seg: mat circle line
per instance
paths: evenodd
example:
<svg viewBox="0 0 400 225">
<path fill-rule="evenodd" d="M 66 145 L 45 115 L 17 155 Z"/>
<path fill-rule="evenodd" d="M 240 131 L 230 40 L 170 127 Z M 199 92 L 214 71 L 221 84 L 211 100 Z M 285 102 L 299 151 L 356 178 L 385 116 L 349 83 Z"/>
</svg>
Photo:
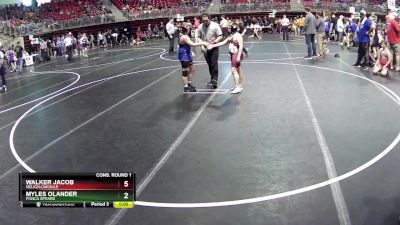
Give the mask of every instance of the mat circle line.
<svg viewBox="0 0 400 225">
<path fill-rule="evenodd" d="M 241 63 L 250 62 L 264 62 L 275 61 L 284 60 L 297 59 L 301 59 L 305 57 L 287 57 L 285 58 L 281 58 L 265 59 L 255 60 L 257 59 L 251 60 L 244 59 Z M 169 53 L 165 52 L 161 54 L 160 55 L 160 59 L 167 61 L 176 62 L 181 62 L 177 59 L 172 59 L 166 58 L 163 56 Z M 231 63 L 231 61 L 221 60 L 219 60 L 218 63 Z M 206 61 L 200 61 L 194 60 L 194 63 L 198 64 L 199 63 L 206 63 Z M 222 55 L 227 55 L 225 54 L 219 54 Z"/>
<path fill-rule="evenodd" d="M 18 105 L 13 107 L 8 108 L 0 111 L 0 114 L 11 111 L 12 110 L 17 109 L 24 106 L 40 100 L 45 99 L 48 97 L 69 88 L 77 83 L 80 79 L 80 74 L 74 72 L 70 72 L 66 71 L 67 72 L 38 72 L 38 74 L 42 74 L 61 73 L 65 73 L 72 74 L 76 76 L 76 79 L 70 84 L 56 91 L 41 97 L 35 99 Z M 33 73 L 35 73 L 34 71 Z"/>
<path fill-rule="evenodd" d="M 230 206 L 247 204 L 267 201 L 291 196 L 318 189 L 343 180 L 355 175 L 370 167 L 392 151 L 395 146 L 400 142 L 400 131 L 394 140 L 380 153 L 370 160 L 358 167 L 337 177 L 304 187 L 293 190 L 265 196 L 228 201 L 196 203 L 168 203 L 139 201 L 135 201 L 135 205 L 139 206 L 169 208 L 195 208 L 218 207 Z M 169 67 L 162 67 L 128 73 L 115 76 L 94 81 L 66 90 L 50 97 L 38 103 L 23 114 L 17 121 L 12 128 L 9 138 L 9 142 L 12 153 L 18 162 L 27 170 L 32 173 L 36 172 L 21 159 L 16 151 L 14 144 L 14 138 L 16 129 L 25 116 L 42 104 L 58 96 L 81 87 L 86 86 L 91 84 L 132 74 L 168 68 L 175 68 L 180 66 L 171 66 Z M 366 80 L 380 87 L 393 96 L 396 100 L 400 102 L 400 97 L 387 87 L 377 82 L 362 76 L 347 72 L 330 68 L 300 64 L 268 62 L 242 62 L 245 64 L 252 64 L 254 63 L 265 64 L 291 65 L 295 66 L 313 68 L 332 71 Z"/>
<path fill-rule="evenodd" d="M 126 73 L 121 74 L 110 77 L 97 80 L 80 85 L 61 92 L 53 95 L 43 100 L 35 105 L 29 109 L 22 115 L 18 118 L 18 119 L 14 124 L 11 130 L 9 137 L 9 143 L 11 151 L 14 157 L 22 167 L 23 167 L 28 171 L 32 173 L 37 172 L 34 170 L 30 167 L 21 159 L 16 150 L 14 144 L 14 137 L 15 131 L 18 126 L 22 120 L 24 118 L 31 112 L 38 107 L 44 103 L 54 98 L 79 88 L 104 81 L 112 80 L 112 79 L 116 78 L 130 75 L 140 73 L 151 71 L 166 69 L 171 68 L 177 68 L 181 66 L 165 66 L 167 67 L 162 67 L 143 70 Z"/>
<path fill-rule="evenodd" d="M 380 153 L 376 156 L 370 160 L 358 167 L 348 172 L 334 178 L 318 183 L 304 187 L 293 190 L 265 196 L 228 201 L 213 202 L 197 203 L 165 203 L 157 202 L 139 201 L 135 201 L 135 205 L 140 206 L 150 207 L 169 208 L 198 208 L 221 207 L 240 205 L 262 202 L 268 201 L 291 196 L 299 194 L 318 189 L 343 180 L 348 178 L 361 172 L 371 166 L 377 162 L 390 152 L 391 152 L 396 145 L 400 142 L 400 131 L 395 139 Z M 288 65 L 321 69 L 328 70 L 352 76 L 363 79 L 372 83 L 382 88 L 394 97 L 398 101 L 400 101 L 400 97 L 391 90 L 385 86 L 367 78 L 351 73 L 330 68 L 307 65 L 287 63 L 274 63 L 273 64 Z M 254 63 L 264 63 L 271 64 L 273 62 L 243 62 L 244 64 L 247 63 L 251 64 Z"/>
<path fill-rule="evenodd" d="M 71 69 L 62 70 L 48 71 L 43 71 L 37 72 L 33 69 L 36 69 L 31 67 L 30 72 L 34 74 L 31 76 L 38 75 L 46 74 L 59 73 L 67 73 L 72 74 L 77 76 L 77 79 L 73 82 L 65 87 L 46 95 L 18 105 L 13 107 L 8 108 L 4 110 L 0 111 L 0 114 L 16 109 L 17 109 L 26 105 L 33 103 L 51 96 L 59 92 L 69 88 L 75 84 L 80 80 L 80 74 L 79 74 L 75 72 L 71 72 L 68 70 L 75 70 L 79 69 L 86 68 L 101 66 L 112 64 L 116 64 L 121 62 L 132 61 L 138 59 L 146 58 L 157 55 L 163 54 L 166 50 L 163 48 L 145 48 L 148 49 L 156 49 L 163 50 L 160 52 L 140 57 L 123 60 L 118 61 L 104 64 L 98 64 L 87 67 L 79 67 Z M 130 49 L 121 49 L 124 50 L 132 50 Z M 38 67 L 42 66 L 44 65 L 38 65 L 40 66 Z"/>
<path fill-rule="evenodd" d="M 134 60 L 147 58 L 165 53 L 166 51 L 166 49 L 162 48 L 153 48 L 156 49 L 162 50 L 162 51 L 148 55 L 143 56 L 134 58 L 124 59 L 126 60 L 121 60 L 113 62 L 98 64 L 86 66 L 76 67 L 74 68 L 64 69 L 52 71 L 50 72 L 62 72 L 74 70 L 91 68 L 101 66 L 110 65 L 119 63 L 132 61 Z M 129 50 L 128 48 L 127 50 Z"/>
</svg>

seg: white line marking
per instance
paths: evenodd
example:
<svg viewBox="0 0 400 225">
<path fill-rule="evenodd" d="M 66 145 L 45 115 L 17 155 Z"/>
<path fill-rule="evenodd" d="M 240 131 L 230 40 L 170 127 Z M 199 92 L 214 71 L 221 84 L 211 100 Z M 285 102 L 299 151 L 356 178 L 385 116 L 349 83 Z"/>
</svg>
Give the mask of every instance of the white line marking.
<svg viewBox="0 0 400 225">
<path fill-rule="evenodd" d="M 277 53 L 273 53 L 269 52 L 267 53 L 251 53 L 248 55 L 287 55 L 288 53 L 281 53 L 283 52 Z M 337 54 L 344 55 L 355 55 L 352 53 L 329 53 L 329 52 L 329 49 L 326 48 L 328 51 L 328 52 L 326 52 L 331 55 Z M 292 55 L 305 55 L 305 53 L 290 53 Z M 231 55 L 229 54 L 219 54 L 222 55 Z M 299 57 L 302 58 L 304 57 Z M 269 59 L 264 59 L 267 60 Z M 296 56 L 295 58 L 297 58 Z"/>
<path fill-rule="evenodd" d="M 38 98 L 27 102 L 13 107 L 8 108 L 4 110 L 0 111 L 0 114 L 2 114 L 9 111 L 16 109 L 34 102 L 38 101 L 42 99 L 44 99 L 54 94 L 62 91 L 66 89 L 67 89 L 75 84 L 80 80 L 80 75 L 77 73 L 71 72 L 53 72 L 55 73 L 67 73 L 75 75 L 77 77 L 75 81 L 68 85 L 54 92 Z M 41 72 L 41 74 L 49 74 L 54 73 L 52 72 Z"/>
<path fill-rule="evenodd" d="M 7 94 L 12 93 L 23 88 L 24 87 L 26 87 L 45 80 L 52 78 L 50 77 L 44 77 L 32 82 L 18 86 L 18 83 L 15 87 L 7 86 L 9 90 L 10 88 L 11 90 L 6 92 Z M 10 83 L 14 85 L 16 83 Z"/>
<path fill-rule="evenodd" d="M 41 67 L 47 66 L 52 64 L 55 63 L 60 62 L 64 63 L 66 62 L 65 57 L 59 57 L 57 58 L 52 60 L 52 61 L 45 63 L 44 63 L 37 65 L 33 65 L 32 69 L 30 70 L 36 69 L 34 68 L 38 69 Z M 92 57 L 94 58 L 88 57 L 89 61 L 99 58 L 106 60 L 106 59 L 109 60 L 110 58 L 96 57 Z M 34 75 L 23 75 L 25 76 L 20 76 L 12 78 L 7 79 L 17 79 L 23 77 L 32 76 Z M 140 48 L 137 48 L 133 49 L 121 49 L 121 51 L 132 50 L 140 50 Z M 94 55 L 102 54 L 105 52 L 96 52 L 98 53 L 94 53 L 90 54 L 91 56 Z M 142 48 L 145 49 L 156 49 L 158 50 L 163 48 Z M 99 50 L 97 49 L 89 49 L 89 51 L 95 50 Z M 68 65 L 73 65 L 75 62 L 71 63 Z M 117 55 L 115 56 L 119 57 L 122 55 Z M 82 62 L 80 61 L 76 61 L 76 63 Z M 113 50 L 111 51 L 117 51 L 117 49 Z M 109 49 L 108 52 L 111 52 Z M 110 57 L 112 58 L 114 57 Z M 100 59 L 99 61 L 101 61 Z M 35 75 L 37 75 L 36 73 Z"/>
<path fill-rule="evenodd" d="M 154 47 L 143 47 L 137 48 L 133 47 L 135 48 L 131 48 L 115 49 L 110 49 L 112 50 L 105 49 L 106 52 L 112 52 L 117 51 L 115 52 L 125 51 L 140 50 L 158 50 L 162 49 L 166 50 L 164 48 Z"/>
<path fill-rule="evenodd" d="M 259 42 L 255 41 L 257 42 L 251 41 L 253 42 L 244 42 L 245 44 L 247 43 L 262 44 L 268 43 L 275 44 L 290 44 L 303 45 L 307 45 L 304 43 L 290 42 L 274 41 L 257 41 Z"/>
<path fill-rule="evenodd" d="M 78 56 L 73 57 L 79 60 L 74 60 L 73 62 L 69 62 L 64 58 L 66 57 L 57 58 L 59 59 L 54 61 L 56 62 L 60 62 L 62 64 L 55 65 L 55 67 L 62 66 L 67 63 L 70 67 L 78 68 L 79 67 L 75 65 L 82 65 L 82 63 L 87 64 L 85 63 L 90 63 L 99 62 L 103 60 L 109 60 L 115 57 L 121 57 L 132 52 L 127 52 L 120 54 L 114 54 L 113 56 L 103 57 L 105 56 L 95 57 L 90 57 L 94 55 L 104 54 L 109 52 L 112 53 L 112 51 L 101 51 L 99 52 L 90 54 L 88 58 L 81 58 L 81 60 L 80 61 Z M 37 70 L 38 69 L 44 66 L 47 66 L 52 63 L 43 63 L 45 64 L 36 65 L 35 64 L 33 68 Z M 161 50 L 161 48 L 148 48 L 150 49 L 154 49 Z M 146 56 L 147 52 L 146 54 L 140 54 L 140 56 Z M 130 50 L 128 49 L 121 49 L 121 51 Z M 93 60 L 95 59 L 101 59 L 99 60 Z M 134 53 L 135 53 L 135 51 L 131 51 Z"/>
<path fill-rule="evenodd" d="M 261 202 L 282 198 L 315 190 L 324 187 L 333 183 L 341 181 L 357 174 L 370 167 L 380 160 L 392 151 L 396 145 L 400 142 L 400 132 L 393 141 L 380 153 L 369 161 L 350 171 L 335 178 L 301 188 L 290 191 L 259 197 L 238 200 L 217 202 L 199 203 L 162 203 L 156 202 L 136 201 L 134 205 L 140 206 L 157 207 L 180 208 L 192 208 L 215 207 L 231 206 Z M 308 65 L 287 63 L 269 62 L 248 62 L 244 61 L 245 64 L 264 64 L 287 65 L 293 65 L 303 67 L 321 69 L 357 77 L 375 84 L 386 90 L 386 91 L 390 93 L 400 102 L 400 97 L 387 87 L 365 77 L 355 74 L 347 72 L 329 68 Z M 141 72 L 145 72 L 162 69 L 180 67 L 178 66 L 171 66 L 167 67 L 156 68 L 143 71 L 132 72 L 127 74 L 118 75 L 113 77 L 101 79 L 78 86 L 58 94 L 60 95 L 84 86 L 103 81 Z M 9 170 L 6 173 L 10 173 L 10 170 L 15 170 L 14 167 Z M 0 180 L 6 176 L 1 175 Z M 45 102 L 43 101 L 34 108 Z M 50 97 L 54 98 L 55 96 Z M 16 168 L 20 165 L 17 165 Z"/>
<path fill-rule="evenodd" d="M 295 59 L 299 59 L 304 57 L 295 57 L 293 58 L 275 58 L 271 59 L 253 60 L 244 60 L 247 62 L 264 62 L 273 61 L 282 60 Z M 160 57 L 162 60 L 175 62 L 179 62 L 179 60 L 175 59 L 168 59 L 163 56 L 169 53 L 164 53 L 160 55 Z M 231 61 L 225 61 L 221 60 L 223 61 L 217 61 L 220 63 L 231 63 Z M 194 60 L 195 63 L 204 63 L 207 61 L 200 61 Z M 221 55 L 223 55 L 222 53 Z"/>
<path fill-rule="evenodd" d="M 290 57 L 288 58 L 281 58 L 265 59 L 259 60 L 253 59 L 255 60 L 246 60 L 246 62 L 266 62 L 273 61 L 286 60 L 301 59 L 305 57 Z"/>
<path fill-rule="evenodd" d="M 391 94 L 387 92 L 383 89 L 381 87 L 377 86 L 374 84 L 376 87 L 388 96 L 398 104 L 400 105 L 400 102 L 395 99 Z M 355 69 L 355 68 L 349 65 L 341 59 L 339 57 L 339 61 L 353 70 L 359 73 L 360 75 L 360 71 Z"/>
<path fill-rule="evenodd" d="M 213 93 L 212 95 L 208 97 L 206 101 L 203 103 L 194 116 L 186 126 L 174 142 L 170 145 L 168 149 L 151 170 L 151 172 L 145 175 L 145 179 L 139 184 L 136 192 L 138 197 L 146 187 L 174 152 L 182 142 L 191 130 L 206 108 L 209 103 L 213 100 L 217 93 Z M 124 216 L 127 210 L 126 209 L 122 209 L 115 213 L 111 217 L 105 224 L 108 225 L 114 225 L 118 223 L 120 219 Z M 228 80 L 231 72 L 229 72 L 221 84 L 222 87 Z"/>
<path fill-rule="evenodd" d="M 153 168 L 150 173 L 146 176 L 145 180 L 139 185 L 138 186 L 137 193 L 140 194 L 148 184 L 151 180 L 158 172 L 172 154 L 181 143 L 190 131 L 201 115 L 207 106 L 214 98 L 216 93 L 213 93 L 212 95 L 208 97 L 206 101 L 205 101 L 185 128 L 178 137 L 170 146 L 163 156 L 159 161 Z M 223 86 L 228 81 L 231 72 L 230 71 L 223 81 L 220 86 Z"/>
<path fill-rule="evenodd" d="M 42 73 L 38 73 L 36 74 L 22 75 L 9 78 L 7 78 L 7 80 L 11 80 L 24 78 L 29 77 L 43 75 Z"/>
<path fill-rule="evenodd" d="M 74 96 L 89 89 L 102 84 L 107 81 L 102 81 L 97 83 L 96 83 L 74 93 L 61 99 L 54 102 L 39 109 L 33 112 L 26 115 L 25 119 L 31 116 L 56 104 L 64 100 Z M 21 166 L 20 164 L 16 164 L 16 165 L 9 169 L 4 173 L 0 176 L 0 180 L 1 180 L 7 176 Z M 3 129 L 10 126 L 16 122 L 17 121 L 14 121 L 0 128 L 0 130 L 4 130 Z M 25 161 L 28 161 L 37 155 L 32 155 L 25 159 Z"/>
<path fill-rule="evenodd" d="M 148 62 L 144 64 L 142 64 L 126 71 L 123 73 L 126 73 L 135 69 L 137 69 L 149 64 L 153 62 L 158 60 L 159 59 L 155 59 L 153 60 Z M 81 77 L 94 72 L 108 67 L 110 66 L 105 66 L 94 70 L 92 70 L 86 73 L 81 75 Z M 0 128 L 0 130 L 1 130 L 9 126 L 10 125 L 15 123 L 17 121 L 14 121 Z M 33 100 L 36 101 L 37 101 L 37 99 Z M 18 106 L 20 105 L 16 106 L 16 107 L 20 107 Z M 27 117 L 30 115 L 31 115 L 30 113 Z M 95 84 L 93 87 L 96 86 Z M 54 104 L 49 104 L 52 105 Z M 65 80 L 64 82 L 66 82 Z M 63 83 L 62 81 L 61 83 Z M 40 91 L 42 91 L 41 89 Z M 25 97 L 27 97 L 26 95 Z M 58 100 L 57 102 L 59 102 Z M 45 108 L 47 108 L 46 106 Z"/>
<path fill-rule="evenodd" d="M 287 55 L 287 53 L 281 53 L 283 52 L 275 53 L 270 52 L 266 53 L 251 53 L 251 55 Z M 304 53 L 290 53 L 293 54 L 297 54 L 304 55 Z M 222 55 L 229 55 L 229 56 L 232 54 L 219 54 Z"/>
<path fill-rule="evenodd" d="M 61 70 L 59 71 L 68 71 L 80 69 L 92 68 L 94 67 L 108 65 L 117 64 L 130 61 L 141 59 L 148 58 L 154 56 L 158 56 L 166 51 L 165 49 L 161 49 L 160 47 L 161 52 L 158 52 L 153 54 L 147 55 L 140 57 L 132 58 L 124 60 L 120 60 L 120 61 L 106 63 L 95 65 L 85 66 L 74 68 L 67 69 Z M 58 71 L 57 69 L 56 71 Z"/>
<path fill-rule="evenodd" d="M 80 77 L 76 81 L 64 88 L 51 93 L 47 95 L 30 101 L 25 103 L 20 104 L 2 111 L 0 111 L 0 114 L 16 109 L 21 107 L 35 102 L 45 98 L 59 92 L 60 91 L 73 85 L 77 82 L 79 81 Z M 80 76 L 83 76 L 94 72 L 108 67 L 103 65 L 109 65 L 109 63 L 104 63 L 106 64 L 99 64 L 94 66 L 101 66 L 100 68 L 93 70 L 90 71 Z M 35 72 L 33 68 L 29 71 L 33 73 L 46 74 L 53 73 L 51 72 L 58 73 L 63 73 L 63 72 L 62 70 L 56 71 L 54 71 Z M 125 71 L 125 73 L 134 69 L 139 68 L 152 62 L 156 61 L 157 60 L 153 60 L 147 63 L 146 63 L 134 68 L 127 71 Z M 70 80 L 69 78 L 67 81 L 63 81 L 56 84 L 56 85 L 59 84 L 64 83 Z M 36 92 L 39 92 L 47 89 L 50 87 L 48 87 L 38 91 Z M 79 75 L 78 73 L 70 72 L 64 72 L 66 73 L 78 74 Z M 21 98 L 20 99 L 30 96 L 31 94 L 28 95 Z M 112 64 L 116 64 L 119 62 L 115 62 Z M 125 60 L 120 61 L 125 63 Z M 46 78 L 44 79 L 48 79 L 50 78 Z M 148 56 L 143 56 L 145 57 L 149 56 L 147 55 Z M 139 58 L 134 58 L 137 59 Z M 76 69 L 78 68 L 73 68 Z"/>
<path fill-rule="evenodd" d="M 73 80 L 74 79 L 70 79 L 63 81 L 47 87 L 31 93 L 22 97 L 16 99 L 12 101 L 0 106 L 0 108 L 4 108 L 4 107 L 12 104 L 19 101 L 20 100 L 36 94 L 46 90 L 54 87 L 66 82 Z"/>
<path fill-rule="evenodd" d="M 219 94 L 224 95 L 229 93 L 226 91 L 224 92 L 183 92 L 183 94 L 190 95 L 200 95 L 215 94 Z"/>
<path fill-rule="evenodd" d="M 82 87 L 96 83 L 110 80 L 115 78 L 129 75 L 138 73 L 170 68 L 176 68 L 176 69 L 164 76 L 151 83 L 138 91 L 119 102 L 115 104 L 109 108 L 93 117 L 84 123 L 88 123 L 98 117 L 125 101 L 158 82 L 167 77 L 174 72 L 179 69 L 179 66 L 170 66 L 166 67 L 155 68 L 127 73 L 126 72 L 121 74 L 87 83 L 56 94 L 48 98 L 37 104 L 24 113 L 15 123 L 10 133 L 10 137 L 9 138 L 11 151 L 16 159 L 24 168 L 30 172 L 36 172 L 26 164 L 19 156 L 14 147 L 13 138 L 16 129 L 18 125 L 22 120 L 25 117 L 32 111 L 39 106 L 44 103 L 58 96 L 76 89 Z M 29 157 L 28 156 L 29 160 L 33 158 L 37 155 L 44 151 L 61 139 L 73 132 L 71 129 L 68 133 L 58 138 L 45 146 L 41 149 L 36 152 Z M 13 167 L 0 176 L 0 180 L 3 178 L 13 170 L 19 167 L 18 165 Z M 128 71 L 144 66 L 157 60 L 156 59 L 129 70 Z M 82 124 L 72 130 L 78 130 L 82 126 Z M 71 71 L 66 73 L 72 73 Z"/>
<path fill-rule="evenodd" d="M 25 117 L 25 119 L 35 114 L 52 106 L 58 103 L 76 95 L 87 90 L 96 86 L 102 84 L 107 81 L 100 81 L 102 82 L 95 83 L 95 84 L 90 86 L 86 88 L 76 92 L 61 99 L 51 103 L 51 104 L 45 106 L 29 114 Z M 2 130 L 10 126 L 16 122 L 17 120 L 14 121 L 9 123 L 1 127 L 0 126 L 0 130 Z M 0 179 L 1 181 L 1 177 L 0 175 Z M 19 166 L 19 164 L 16 165 Z"/>
<path fill-rule="evenodd" d="M 296 66 L 293 66 L 296 76 L 296 77 L 299 82 L 303 96 L 306 102 L 309 112 L 311 116 L 313 127 L 318 139 L 319 144 L 322 152 L 325 163 L 326 169 L 329 179 L 337 177 L 337 174 L 334 162 L 332 156 L 321 128 L 318 120 L 316 116 L 309 97 L 306 90 L 303 82 L 298 71 Z M 340 225 L 351 225 L 351 221 L 347 207 L 341 188 L 340 183 L 334 183 L 330 185 L 334 201 L 338 215 L 339 219 Z M 290 58 L 291 56 L 285 43 L 285 48 Z M 293 60 L 290 61 L 293 63 Z"/>
<path fill-rule="evenodd" d="M 202 92 L 225 92 L 230 90 L 228 89 L 222 89 L 216 88 L 218 89 L 197 89 L 197 91 Z"/>
<path fill-rule="evenodd" d="M 72 86 L 80 80 L 80 76 L 78 73 L 70 72 L 63 72 L 63 73 L 67 73 L 75 75 L 77 77 L 75 81 L 68 85 L 54 92 L 36 99 L 30 101 L 13 107 L 0 111 L 0 114 L 10 111 L 14 109 L 16 109 L 34 102 L 39 100 L 44 99 L 54 94 L 62 91 L 66 89 L 67 89 Z M 41 72 L 41 74 L 52 73 L 54 73 L 52 72 Z M 55 73 L 60 73 L 62 72 L 53 72 Z"/>
<path fill-rule="evenodd" d="M 131 60 L 146 58 L 160 54 L 165 52 L 166 50 L 162 48 L 148 48 L 151 49 L 157 49 L 164 50 L 159 53 L 156 54 L 146 55 L 142 57 L 137 58 L 133 58 L 125 60 L 107 63 L 108 64 L 116 64 L 120 62 L 133 61 Z M 40 72 L 36 72 L 35 74 L 23 75 L 16 75 L 15 77 L 7 78 L 7 80 L 19 79 L 29 77 L 41 75 L 44 75 Z M 53 63 L 60 62 L 59 60 L 56 60 L 51 62 L 38 65 L 36 68 L 37 69 L 41 67 L 49 65 Z M 89 68 L 85 66 L 86 67 L 76 67 L 72 69 L 68 69 L 64 71 L 67 71 L 77 69 Z M 105 65 L 104 63 L 102 64 L 93 65 L 93 67 L 95 67 Z M 64 70 L 56 70 L 54 71 L 50 71 L 53 72 L 61 72 Z M 32 73 L 35 68 L 34 66 L 30 69 L 30 70 Z M 63 60 L 65 61 L 64 63 L 67 61 Z M 94 53 L 97 54 L 99 53 Z M 72 65 L 71 63 L 70 65 Z"/>
<path fill-rule="evenodd" d="M 83 69 L 91 68 L 101 66 L 117 64 L 130 61 L 134 61 L 134 60 L 147 58 L 161 54 L 165 52 L 166 50 L 162 48 L 156 48 L 162 51 L 160 51 L 160 52 L 148 55 L 142 54 L 139 57 L 126 59 L 124 60 L 115 61 L 107 63 L 103 63 L 99 64 L 84 66 L 76 67 L 65 69 L 53 70 L 50 72 L 59 72 L 76 70 Z M 36 69 L 40 68 L 41 66 L 39 65 Z M 32 72 L 35 68 L 32 68 L 31 71 Z M 124 54 L 128 54 L 129 52 L 128 53 L 124 53 Z M 74 64 L 70 64 L 68 65 L 72 65 Z M 147 52 L 146 54 L 148 54 Z M 119 56 L 121 56 L 120 54 Z"/>
<path fill-rule="evenodd" d="M 158 202 L 136 201 L 134 205 L 141 206 L 153 207 L 174 208 L 196 208 L 215 207 L 219 207 L 239 205 L 255 203 L 278 199 L 295 195 L 318 189 L 346 179 L 357 174 L 370 167 L 380 160 L 394 149 L 394 148 L 400 141 L 400 132 L 396 137 L 383 151 L 373 158 L 367 162 L 356 168 L 346 173 L 334 178 L 318 183 L 304 187 L 289 191 L 265 196 L 237 200 L 216 202 L 196 203 L 162 203 Z M 383 85 L 376 82 L 365 77 L 354 74 L 347 72 L 329 68 L 308 65 L 287 63 L 267 62 L 244 62 L 242 63 L 251 64 L 265 64 L 288 65 L 293 65 L 302 67 L 313 68 L 321 69 L 339 73 L 356 77 L 370 82 L 376 84 L 390 93 L 400 102 L 400 97 L 396 95 L 393 91 Z"/>
<path fill-rule="evenodd" d="M 148 85 L 131 95 L 132 98 L 135 95 L 165 78 L 171 75 L 172 73 L 180 68 L 180 66 L 169 66 L 165 67 L 155 68 L 138 71 L 127 73 L 125 73 L 111 77 L 101 79 L 84 84 L 64 91 L 56 94 L 40 102 L 31 108 L 22 115 L 15 123 L 10 133 L 10 148 L 14 156 L 20 164 L 23 167 L 30 172 L 36 172 L 26 164 L 19 156 L 15 149 L 13 141 L 14 134 L 16 129 L 21 121 L 31 112 L 38 107 L 44 103 L 49 101 L 63 94 L 88 85 L 94 84 L 99 82 L 106 81 L 116 78 L 145 72 L 158 70 L 172 68 L 176 68 L 175 70 L 154 81 Z M 60 136 L 59 138 L 48 144 L 40 150 L 30 156 L 25 160 L 27 161 L 33 158 L 48 148 L 50 144 L 54 144 L 56 140 L 61 140 Z M 114 105 L 99 114 L 103 114 L 111 109 L 117 106 L 115 103 Z M 19 167 L 14 167 L 5 172 L 5 173 L 9 174 L 12 170 Z M 3 173 L 0 177 L 0 180 L 5 177 Z M 93 116 L 89 121 L 83 123 L 88 123 L 93 120 Z M 96 116 L 96 118 L 100 116 L 98 113 Z M 121 101 L 128 100 L 126 98 Z M 76 126 L 73 130 L 77 130 Z M 78 126 L 82 127 L 82 124 Z M 63 136 L 66 137 L 65 133 Z M 119 104 L 123 102 L 120 101 Z M 71 131 L 68 133 L 72 133 Z"/>
</svg>

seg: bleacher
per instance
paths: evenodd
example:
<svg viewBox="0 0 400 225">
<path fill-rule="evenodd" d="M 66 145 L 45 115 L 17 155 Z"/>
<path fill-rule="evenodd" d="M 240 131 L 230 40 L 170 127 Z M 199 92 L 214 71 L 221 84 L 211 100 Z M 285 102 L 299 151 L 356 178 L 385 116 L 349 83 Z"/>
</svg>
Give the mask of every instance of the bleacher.
<svg viewBox="0 0 400 225">
<path fill-rule="evenodd" d="M 41 33 L 74 28 L 82 26 L 94 25 L 115 22 L 115 17 L 103 4 L 102 0 L 57 0 L 42 5 L 37 8 L 13 4 L 5 7 L 0 7 L 0 33 L 16 36 Z M 196 16 L 207 11 L 209 5 L 212 0 L 109 0 L 108 4 L 112 6 L 114 11 L 121 11 L 121 17 L 131 21 L 158 18 L 166 18 L 180 14 L 187 16 Z M 221 2 L 215 13 L 225 14 L 234 13 L 262 13 L 274 10 L 283 11 L 291 11 L 291 4 L 290 0 L 216 0 Z M 362 3 L 358 0 L 349 1 L 347 0 L 304 0 L 303 6 L 309 6 L 315 10 L 328 10 L 336 12 L 347 12 L 349 6 L 354 6 L 357 11 L 365 9 L 369 12 L 376 12 L 382 14 L 386 14 L 386 3 L 382 0 L 368 0 Z M 297 10 L 302 9 L 301 5 Z"/>
<path fill-rule="evenodd" d="M 123 10 L 128 5 L 131 10 L 137 10 L 140 8 L 147 7 L 151 7 L 155 8 L 162 9 L 175 6 L 179 6 L 180 0 L 160 0 L 142 1 L 136 0 L 132 1 L 120 0 L 113 0 L 112 2 L 118 9 Z"/>
<path fill-rule="evenodd" d="M 85 15 L 88 16 L 92 14 L 96 15 L 102 12 L 101 6 L 97 0 L 81 0 L 77 1 L 73 0 L 72 1 L 68 1 L 56 2 L 46 3 L 40 6 L 40 11 L 42 12 L 45 19 L 65 20 L 80 17 Z"/>
<path fill-rule="evenodd" d="M 199 12 L 203 12 L 207 9 L 209 5 L 211 0 L 111 0 L 114 5 L 122 12 L 125 17 L 130 18 L 142 18 L 142 15 L 144 18 L 155 17 L 167 17 L 171 15 L 178 14 L 183 14 L 187 15 L 192 14 L 198 14 Z"/>
</svg>

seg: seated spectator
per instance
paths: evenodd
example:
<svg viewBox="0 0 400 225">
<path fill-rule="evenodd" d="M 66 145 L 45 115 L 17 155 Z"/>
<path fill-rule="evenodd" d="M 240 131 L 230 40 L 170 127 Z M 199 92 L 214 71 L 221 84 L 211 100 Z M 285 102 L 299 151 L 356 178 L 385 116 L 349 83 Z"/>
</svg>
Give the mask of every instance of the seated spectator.
<svg viewBox="0 0 400 225">
<path fill-rule="evenodd" d="M 13 47 L 11 47 L 7 52 L 7 58 L 9 62 L 10 66 L 10 70 L 11 74 L 13 72 L 17 72 L 16 66 L 16 62 L 17 60 L 16 55 L 13 49 Z"/>
<path fill-rule="evenodd" d="M 151 24 L 148 24 L 147 30 L 146 34 L 147 33 L 148 38 L 152 39 L 153 37 L 153 33 L 154 35 L 152 28 L 151 29 Z"/>
<path fill-rule="evenodd" d="M 134 45 L 144 44 L 145 42 L 137 38 L 135 39 L 136 38 L 132 38 L 131 45 L 132 45 L 136 46 Z"/>
<path fill-rule="evenodd" d="M 141 41 L 145 42 L 146 41 L 146 37 L 145 32 L 143 32 L 140 28 L 139 26 L 136 33 L 137 39 L 136 37 L 137 41 Z"/>
<path fill-rule="evenodd" d="M 386 41 L 382 41 L 382 47 L 378 52 L 378 57 L 375 64 L 373 71 L 374 74 L 378 74 L 380 71 L 380 73 L 382 76 L 386 76 L 388 75 L 388 71 L 392 60 L 393 60 L 393 56 L 388 47 L 388 45 Z"/>
<path fill-rule="evenodd" d="M 160 30 L 158 26 L 159 25 L 155 25 L 154 29 L 153 30 L 153 36 L 157 38 L 161 37 Z"/>
</svg>

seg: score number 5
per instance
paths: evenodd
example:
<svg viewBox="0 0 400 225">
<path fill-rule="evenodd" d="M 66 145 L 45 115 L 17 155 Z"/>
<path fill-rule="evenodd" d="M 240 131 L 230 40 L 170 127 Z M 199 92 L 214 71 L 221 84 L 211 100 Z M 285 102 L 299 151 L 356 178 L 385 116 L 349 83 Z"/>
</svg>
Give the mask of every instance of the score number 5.
<svg viewBox="0 0 400 225">
<path fill-rule="evenodd" d="M 124 192 L 123 195 L 124 195 L 123 199 L 129 199 L 129 193 L 128 192 Z M 123 185 L 126 189 L 129 185 L 129 181 L 125 180 L 123 184 Z"/>
<path fill-rule="evenodd" d="M 129 185 L 129 181 L 125 180 L 123 185 L 126 189 Z"/>
</svg>

